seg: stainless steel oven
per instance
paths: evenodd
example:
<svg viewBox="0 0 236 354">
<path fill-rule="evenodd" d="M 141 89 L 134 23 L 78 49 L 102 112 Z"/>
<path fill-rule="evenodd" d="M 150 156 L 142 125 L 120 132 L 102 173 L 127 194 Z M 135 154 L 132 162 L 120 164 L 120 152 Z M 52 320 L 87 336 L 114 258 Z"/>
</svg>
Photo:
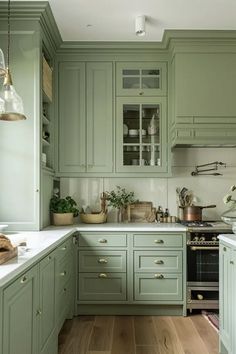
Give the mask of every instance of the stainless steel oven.
<svg viewBox="0 0 236 354">
<path fill-rule="evenodd" d="M 230 227 L 223 223 L 200 223 L 188 227 L 187 238 L 187 308 L 191 313 L 193 309 L 219 309 L 219 246 L 218 235 L 221 233 L 232 233 Z"/>
</svg>

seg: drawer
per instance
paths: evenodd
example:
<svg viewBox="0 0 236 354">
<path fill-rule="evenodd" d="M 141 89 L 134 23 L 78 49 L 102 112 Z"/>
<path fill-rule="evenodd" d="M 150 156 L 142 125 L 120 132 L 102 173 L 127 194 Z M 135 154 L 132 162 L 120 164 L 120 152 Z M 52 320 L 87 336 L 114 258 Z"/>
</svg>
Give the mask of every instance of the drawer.
<svg viewBox="0 0 236 354">
<path fill-rule="evenodd" d="M 170 251 L 157 250 L 153 251 L 134 251 L 134 266 L 135 272 L 168 272 L 173 273 L 178 272 L 182 272 L 182 251 Z"/>
<path fill-rule="evenodd" d="M 79 295 L 79 300 L 92 301 L 103 300 L 107 301 L 111 301 L 126 300 L 126 273 L 79 273 L 79 290 L 78 288 Z"/>
<path fill-rule="evenodd" d="M 172 233 L 141 233 L 137 234 L 134 234 L 134 247 L 156 247 L 161 248 L 170 247 L 182 247 L 183 245 L 183 234 L 181 233 L 174 234 Z"/>
<path fill-rule="evenodd" d="M 69 253 L 70 257 L 66 257 L 59 261 L 57 269 L 57 287 L 58 291 L 61 291 L 62 288 L 68 280 L 72 277 L 73 267 L 72 257 Z"/>
<path fill-rule="evenodd" d="M 82 247 L 126 247 L 127 245 L 127 238 L 126 234 L 105 233 L 80 233 L 79 236 L 79 246 Z"/>
<path fill-rule="evenodd" d="M 60 245 L 57 248 L 57 258 L 60 259 L 64 257 L 72 251 L 73 247 L 73 240 L 72 236 Z"/>
<path fill-rule="evenodd" d="M 126 272 L 126 251 L 103 251 L 97 250 L 99 251 L 79 251 L 79 271 L 82 272 Z"/>
<path fill-rule="evenodd" d="M 162 302 L 169 301 L 178 301 L 182 300 L 182 274 L 157 273 L 136 273 L 134 281 L 135 282 L 134 286 L 135 290 L 135 300 L 164 301 Z"/>
<path fill-rule="evenodd" d="M 71 306 L 72 306 L 73 296 L 73 291 L 72 282 L 70 279 L 63 287 L 60 291 L 57 297 L 57 322 L 59 330 L 60 330 L 66 318 Z"/>
</svg>

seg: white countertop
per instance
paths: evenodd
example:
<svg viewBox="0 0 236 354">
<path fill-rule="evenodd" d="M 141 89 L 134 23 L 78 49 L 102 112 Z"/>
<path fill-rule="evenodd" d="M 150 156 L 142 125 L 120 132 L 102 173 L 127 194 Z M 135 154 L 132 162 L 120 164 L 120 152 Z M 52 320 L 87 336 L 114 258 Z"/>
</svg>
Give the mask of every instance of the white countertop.
<svg viewBox="0 0 236 354">
<path fill-rule="evenodd" d="M 58 246 L 62 242 L 75 231 L 102 232 L 153 232 L 157 231 L 168 232 L 182 232 L 186 231 L 186 227 L 180 224 L 162 223 L 107 223 L 103 224 L 78 224 L 67 226 L 58 227 L 54 226 L 50 226 L 42 231 L 28 232 L 10 232 L 4 231 L 4 233 L 10 239 L 13 244 L 18 245 L 21 241 L 26 241 L 26 250 L 19 248 L 19 252 L 18 256 L 7 262 L 0 265 L 0 287 L 4 286 L 12 279 L 16 277 L 38 261 L 38 260 Z"/>
<path fill-rule="evenodd" d="M 236 234 L 222 234 L 218 236 L 220 240 L 226 243 L 236 247 Z"/>
</svg>

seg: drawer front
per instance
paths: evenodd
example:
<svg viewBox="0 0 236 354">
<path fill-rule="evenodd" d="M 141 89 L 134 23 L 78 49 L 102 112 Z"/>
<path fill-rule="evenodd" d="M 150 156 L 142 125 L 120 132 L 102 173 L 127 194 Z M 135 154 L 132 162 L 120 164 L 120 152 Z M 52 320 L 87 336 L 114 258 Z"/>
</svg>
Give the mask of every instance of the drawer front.
<svg viewBox="0 0 236 354">
<path fill-rule="evenodd" d="M 139 273 L 141 274 L 135 273 L 135 300 L 139 300 L 162 301 L 177 301 L 182 300 L 182 274 L 150 273 Z"/>
<path fill-rule="evenodd" d="M 83 300 L 87 301 L 94 300 L 100 300 L 113 301 L 126 300 L 126 273 L 79 273 L 79 300 Z"/>
<path fill-rule="evenodd" d="M 168 272 L 173 273 L 178 272 L 182 272 L 182 251 L 167 251 L 158 250 L 154 251 L 134 251 L 134 264 L 135 272 Z"/>
<path fill-rule="evenodd" d="M 60 259 L 66 256 L 72 251 L 73 247 L 73 239 L 71 236 L 69 239 L 64 242 L 59 246 L 57 248 L 57 258 Z"/>
<path fill-rule="evenodd" d="M 82 272 L 126 272 L 126 251 L 102 251 L 98 250 L 96 251 L 79 251 L 79 271 Z"/>
<path fill-rule="evenodd" d="M 121 234 L 101 233 L 80 233 L 79 236 L 79 246 L 82 247 L 126 247 L 127 245 L 127 238 L 126 234 Z"/>
<path fill-rule="evenodd" d="M 59 330 L 60 330 L 67 316 L 67 314 L 72 303 L 73 296 L 72 291 L 73 291 L 72 282 L 70 279 L 63 287 L 57 297 L 57 322 Z"/>
<path fill-rule="evenodd" d="M 134 234 L 134 247 L 156 247 L 160 248 L 171 247 L 182 247 L 183 245 L 183 234 L 179 233 L 180 234 L 166 233 L 165 234 L 159 233 L 155 233 L 149 234 L 151 233 L 144 234 L 146 233 Z"/>
<path fill-rule="evenodd" d="M 60 261 L 59 262 L 57 269 L 57 280 L 58 280 L 57 284 L 58 284 L 57 288 L 60 293 L 61 290 L 69 279 L 71 278 L 73 270 L 72 268 L 73 266 L 72 259 L 72 255 L 71 253 L 66 257 L 64 258 Z"/>
</svg>

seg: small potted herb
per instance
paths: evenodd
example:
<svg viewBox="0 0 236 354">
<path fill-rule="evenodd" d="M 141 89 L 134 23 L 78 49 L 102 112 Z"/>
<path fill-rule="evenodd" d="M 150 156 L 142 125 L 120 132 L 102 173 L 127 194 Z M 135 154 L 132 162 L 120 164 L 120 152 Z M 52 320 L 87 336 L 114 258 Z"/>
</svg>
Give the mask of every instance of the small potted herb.
<svg viewBox="0 0 236 354">
<path fill-rule="evenodd" d="M 73 200 L 70 196 L 64 197 L 66 198 L 61 198 L 57 195 L 55 195 L 51 198 L 50 203 L 50 211 L 52 214 L 53 224 L 56 225 L 68 225 L 73 224 L 73 218 L 77 216 L 79 211 L 77 207 L 77 204 L 74 199 Z"/>
<path fill-rule="evenodd" d="M 108 206 L 112 206 L 114 208 L 118 209 L 118 221 L 120 222 L 124 221 L 125 215 L 126 210 L 128 205 L 133 203 L 137 201 L 134 197 L 134 192 L 129 192 L 124 188 L 119 187 L 121 186 L 116 186 L 116 190 L 112 190 L 111 192 L 106 192 L 106 198 L 108 202 Z"/>
</svg>

